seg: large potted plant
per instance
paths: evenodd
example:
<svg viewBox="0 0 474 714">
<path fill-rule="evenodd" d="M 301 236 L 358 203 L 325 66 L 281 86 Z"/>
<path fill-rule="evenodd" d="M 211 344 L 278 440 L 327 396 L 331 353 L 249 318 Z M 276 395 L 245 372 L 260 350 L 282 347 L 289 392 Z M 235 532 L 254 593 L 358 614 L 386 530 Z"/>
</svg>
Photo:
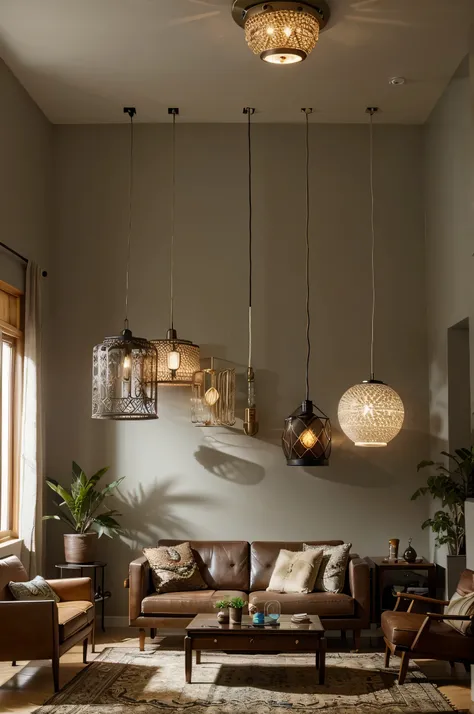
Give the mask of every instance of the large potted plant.
<svg viewBox="0 0 474 714">
<path fill-rule="evenodd" d="M 74 533 L 64 534 L 64 541 L 65 559 L 67 563 L 86 564 L 95 560 L 97 538 L 104 535 L 111 537 L 120 533 L 122 529 L 115 517 L 121 515 L 118 511 L 105 507 L 105 511 L 99 514 L 99 509 L 103 508 L 105 499 L 110 496 L 121 482 L 123 477 L 110 483 L 102 489 L 97 489 L 96 485 L 108 470 L 109 467 L 102 468 L 89 479 L 80 466 L 73 461 L 72 468 L 72 479 L 70 492 L 53 479 L 45 481 L 48 485 L 60 498 L 56 503 L 58 514 L 43 516 L 44 520 L 54 519 L 64 522 Z"/>
<path fill-rule="evenodd" d="M 465 543 L 465 500 L 473 496 L 474 482 L 474 447 L 456 449 L 454 455 L 444 451 L 440 453 L 448 459 L 447 465 L 429 460 L 421 461 L 417 467 L 417 471 L 426 468 L 431 468 L 435 471 L 427 478 L 427 485 L 420 488 L 412 495 L 412 501 L 427 494 L 441 502 L 441 509 L 437 510 L 432 517 L 426 519 L 422 525 L 423 529 L 430 528 L 435 535 L 436 546 L 446 546 L 448 550 L 447 563 L 447 581 L 448 595 L 451 596 L 455 589 L 460 575 L 466 566 Z"/>
</svg>

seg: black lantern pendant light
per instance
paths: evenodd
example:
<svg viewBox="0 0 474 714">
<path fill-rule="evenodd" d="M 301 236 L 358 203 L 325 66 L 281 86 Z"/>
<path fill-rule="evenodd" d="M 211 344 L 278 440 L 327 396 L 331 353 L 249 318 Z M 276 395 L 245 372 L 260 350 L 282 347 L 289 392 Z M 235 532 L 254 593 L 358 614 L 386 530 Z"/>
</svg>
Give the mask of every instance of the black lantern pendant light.
<svg viewBox="0 0 474 714">
<path fill-rule="evenodd" d="M 328 416 L 312 403 L 309 396 L 309 368 L 311 352 L 310 333 L 310 283 L 309 279 L 310 263 L 310 251 L 309 232 L 310 210 L 309 171 L 309 116 L 313 110 L 309 108 L 304 108 L 305 120 L 306 154 L 306 305 L 307 322 L 306 327 L 307 350 L 306 369 L 306 395 L 301 407 L 285 420 L 285 425 L 282 436 L 282 447 L 289 466 L 323 466 L 328 464 L 331 448 L 331 425 Z"/>
<path fill-rule="evenodd" d="M 123 111 L 130 117 L 129 211 L 127 254 L 124 329 L 120 335 L 105 338 L 103 342 L 95 346 L 93 351 L 92 400 L 92 418 L 114 420 L 144 420 L 157 418 L 157 350 L 147 339 L 134 337 L 129 327 L 128 312 L 129 278 L 132 229 L 133 165 L 133 151 L 134 145 L 133 120 L 136 110 L 132 107 L 126 107 Z"/>
</svg>

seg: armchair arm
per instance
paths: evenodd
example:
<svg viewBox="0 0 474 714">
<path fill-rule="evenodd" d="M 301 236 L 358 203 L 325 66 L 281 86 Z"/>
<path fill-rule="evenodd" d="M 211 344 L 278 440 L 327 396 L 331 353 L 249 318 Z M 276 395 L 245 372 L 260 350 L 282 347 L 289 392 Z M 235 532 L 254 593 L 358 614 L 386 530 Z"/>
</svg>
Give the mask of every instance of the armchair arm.
<svg viewBox="0 0 474 714">
<path fill-rule="evenodd" d="M 457 621 L 469 621 L 474 622 L 474 615 L 454 615 L 433 613 L 427 612 L 425 619 L 421 626 L 411 647 L 412 651 L 416 649 L 421 639 L 429 632 L 431 624 L 434 621 L 450 620 Z"/>
<path fill-rule="evenodd" d="M 150 591 L 150 576 L 149 563 L 144 555 L 130 563 L 129 568 L 129 619 L 130 623 L 135 619 L 139 617 L 141 613 L 141 603 L 144 597 L 148 595 Z"/>
<path fill-rule="evenodd" d="M 400 603 L 400 599 L 410 600 L 410 604 L 406 612 L 412 612 L 415 604 L 418 603 L 432 604 L 441 606 L 445 606 L 449 605 L 449 601 L 436 599 L 434 598 L 419 595 L 408 593 L 397 593 L 397 600 L 394 609 L 394 611 L 398 610 Z"/>
<path fill-rule="evenodd" d="M 95 596 L 94 597 L 92 579 L 88 577 L 84 577 L 80 578 L 70 578 L 47 580 L 48 583 L 61 599 L 61 601 L 85 601 L 94 602 Z"/>
<path fill-rule="evenodd" d="M 367 562 L 359 558 L 352 558 L 349 563 L 349 585 L 352 596 L 356 602 L 356 614 L 362 621 L 361 628 L 369 627 L 370 623 L 370 604 L 371 600 L 370 583 L 370 570 Z"/>
<path fill-rule="evenodd" d="M 0 661 L 13 660 L 50 659 L 53 655 L 53 651 L 59 640 L 57 605 L 53 600 L 41 600 L 19 601 L 0 601 Z"/>
<path fill-rule="evenodd" d="M 431 620 L 435 620 L 440 621 L 444 620 L 463 621 L 474 621 L 474 615 L 458 615 L 444 614 L 432 613 L 428 612 L 427 617 Z"/>
</svg>

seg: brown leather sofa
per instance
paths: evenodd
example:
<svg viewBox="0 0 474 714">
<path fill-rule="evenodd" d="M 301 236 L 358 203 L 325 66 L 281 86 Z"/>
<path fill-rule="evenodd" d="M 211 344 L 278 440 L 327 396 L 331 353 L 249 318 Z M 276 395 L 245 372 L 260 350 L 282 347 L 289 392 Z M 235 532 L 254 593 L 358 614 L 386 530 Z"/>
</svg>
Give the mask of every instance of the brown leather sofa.
<svg viewBox="0 0 474 714">
<path fill-rule="evenodd" d="M 51 580 L 47 581 L 60 598 L 59 604 L 49 600 L 36 600 L 22 601 L 14 600 L 8 587 L 9 581 L 24 582 L 29 579 L 27 573 L 20 560 L 15 555 L 0 560 L 0 661 L 10 661 L 14 664 L 21 660 L 51 659 L 55 692 L 59 690 L 59 658 L 72 647 L 83 641 L 83 662 L 87 663 L 87 647 L 89 638 L 93 645 L 95 612 L 94 597 L 91 579 L 87 577 Z"/>
<path fill-rule="evenodd" d="M 141 557 L 130 563 L 128 580 L 129 594 L 129 623 L 131 627 L 139 627 L 140 649 L 144 649 L 146 627 L 151 629 L 151 637 L 155 636 L 157 628 L 185 627 L 196 614 L 215 612 L 214 604 L 220 600 L 239 596 L 253 604 L 262 605 L 269 600 L 279 600 L 282 614 L 304 612 L 320 616 L 326 630 L 340 630 L 344 637 L 347 630 L 353 630 L 355 649 L 359 648 L 361 630 L 369 626 L 370 614 L 370 589 L 368 564 L 352 554 L 348 568 L 344 592 L 340 594 L 321 592 L 300 595 L 266 592 L 280 549 L 296 551 L 302 550 L 303 542 L 256 541 L 250 544 L 243 541 L 190 541 L 202 575 L 209 588 L 201 591 L 175 592 L 159 594 L 154 591 L 149 566 L 145 557 Z M 340 545 L 344 541 L 334 540 L 330 541 L 304 541 L 312 545 Z M 160 540 L 159 545 L 169 546 L 184 541 L 169 540 Z"/>
</svg>

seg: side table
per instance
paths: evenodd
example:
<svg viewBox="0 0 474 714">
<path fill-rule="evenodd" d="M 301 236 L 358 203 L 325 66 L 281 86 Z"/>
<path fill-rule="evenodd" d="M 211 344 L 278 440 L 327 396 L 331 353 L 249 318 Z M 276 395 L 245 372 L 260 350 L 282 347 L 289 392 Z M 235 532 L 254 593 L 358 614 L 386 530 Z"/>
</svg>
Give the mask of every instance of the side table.
<svg viewBox="0 0 474 714">
<path fill-rule="evenodd" d="M 437 570 L 437 565 L 423 558 L 413 564 L 401 559 L 392 562 L 381 556 L 374 557 L 369 557 L 365 559 L 371 569 L 372 591 L 372 621 L 379 624 L 381 619 L 381 613 L 388 608 L 384 607 L 383 596 L 387 573 L 399 573 L 402 575 L 408 572 L 419 572 L 424 574 L 427 579 L 427 585 L 430 597 L 436 597 Z"/>
<path fill-rule="evenodd" d="M 54 566 L 60 570 L 60 578 L 64 577 L 63 571 L 74 570 L 80 571 L 80 577 L 84 576 L 84 570 L 88 570 L 93 569 L 93 574 L 94 596 L 95 603 L 101 603 L 101 628 L 105 633 L 105 601 L 111 597 L 110 593 L 105 594 L 105 570 L 107 563 L 100 561 L 95 561 L 91 563 L 82 564 L 66 563 L 57 564 Z M 101 585 L 99 590 L 97 586 L 98 572 L 101 569 Z"/>
</svg>

